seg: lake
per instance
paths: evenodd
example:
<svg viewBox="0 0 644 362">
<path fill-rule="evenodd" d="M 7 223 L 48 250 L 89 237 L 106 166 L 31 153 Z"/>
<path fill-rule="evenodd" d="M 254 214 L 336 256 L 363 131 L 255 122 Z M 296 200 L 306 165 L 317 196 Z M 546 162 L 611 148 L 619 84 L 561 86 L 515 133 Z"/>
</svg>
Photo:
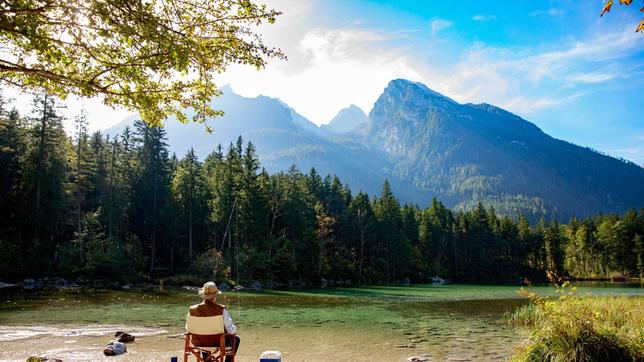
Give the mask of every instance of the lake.
<svg viewBox="0 0 644 362">
<path fill-rule="evenodd" d="M 435 360 L 502 360 L 510 356 L 528 332 L 505 322 L 503 315 L 528 302 L 525 298 L 518 296 L 518 286 L 449 285 L 426 285 L 358 287 L 292 291 L 248 291 L 224 293 L 221 298 L 233 316 L 242 340 L 237 361 L 257 361 L 260 353 L 266 350 L 282 351 L 283 361 L 402 361 L 411 356 L 425 356 Z M 147 290 L 114 290 L 66 289 L 55 291 L 32 291 L 0 290 L 0 361 L 23 361 L 31 355 L 57 357 L 67 361 L 143 361 L 169 361 L 171 356 L 181 356 L 183 345 L 182 333 L 188 306 L 199 302 L 196 291 L 179 288 Z M 577 294 L 625 294 L 644 299 L 644 291 L 639 284 L 577 283 Z M 136 342 L 128 346 L 128 354 L 117 357 L 103 357 L 102 349 L 116 330 L 125 330 L 138 336 Z M 545 295 L 555 295 L 554 288 L 546 286 L 524 288 Z"/>
</svg>

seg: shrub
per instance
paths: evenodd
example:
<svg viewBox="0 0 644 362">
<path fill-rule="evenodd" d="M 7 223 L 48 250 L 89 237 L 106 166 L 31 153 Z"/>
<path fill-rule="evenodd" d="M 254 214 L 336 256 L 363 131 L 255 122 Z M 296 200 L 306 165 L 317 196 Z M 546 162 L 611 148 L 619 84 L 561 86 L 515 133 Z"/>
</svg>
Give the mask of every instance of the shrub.
<svg viewBox="0 0 644 362">
<path fill-rule="evenodd" d="M 213 277 L 218 280 L 227 278 L 230 273 L 230 267 L 226 266 L 222 253 L 214 248 L 210 248 L 198 256 L 190 267 L 189 274 L 198 277 L 208 280 Z"/>
<path fill-rule="evenodd" d="M 521 347 L 513 357 L 513 361 L 551 361 L 555 362 L 580 361 L 644 361 L 644 331 L 643 298 L 624 296 L 577 296 L 574 287 L 566 290 L 567 284 L 558 287 L 559 298 L 549 299 L 530 294 L 531 303 L 517 310 L 509 319 L 513 322 L 531 327 L 532 333 L 525 345 Z"/>
<path fill-rule="evenodd" d="M 142 263 L 140 245 L 135 235 L 129 235 L 126 240 L 119 241 L 116 237 L 107 237 L 99 221 L 100 209 L 96 212 L 84 215 L 81 226 L 81 233 L 75 233 L 73 240 L 69 243 L 58 247 L 59 260 L 57 264 L 57 271 L 64 276 L 83 276 L 91 278 L 105 278 L 127 282 L 134 282 L 144 279 L 138 270 Z"/>
</svg>

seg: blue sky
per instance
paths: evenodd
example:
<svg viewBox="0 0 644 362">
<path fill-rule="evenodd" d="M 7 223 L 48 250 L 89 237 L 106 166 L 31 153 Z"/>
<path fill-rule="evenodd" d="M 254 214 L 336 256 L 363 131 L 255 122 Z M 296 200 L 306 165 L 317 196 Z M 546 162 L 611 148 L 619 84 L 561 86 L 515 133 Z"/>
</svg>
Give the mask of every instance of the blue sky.
<svg viewBox="0 0 644 362">
<path fill-rule="evenodd" d="M 553 136 L 644 164 L 644 34 L 635 34 L 634 30 L 642 17 L 637 2 L 629 8 L 616 4 L 611 12 L 600 19 L 599 13 L 604 4 L 600 1 L 396 1 L 372 0 L 324 2 L 330 28 L 359 29 L 390 37 L 377 47 L 403 53 L 412 68 L 417 69 L 419 79 L 430 87 L 462 102 L 486 102 L 496 104 L 522 116 Z"/>
<path fill-rule="evenodd" d="M 289 61 L 273 61 L 265 69 L 258 71 L 247 67 L 233 66 L 220 77 L 219 86 L 230 84 L 235 92 L 247 96 L 265 95 L 281 99 L 317 125 L 326 123 L 342 108 L 354 103 L 368 113 L 388 82 L 398 77 L 420 82 L 460 102 L 490 103 L 511 111 L 534 123 L 550 135 L 644 165 L 644 34 L 636 34 L 634 30 L 644 13 L 640 13 L 638 1 L 629 7 L 614 5 L 612 11 L 603 17 L 598 17 L 604 2 L 599 0 L 523 1 L 289 0 L 267 0 L 268 6 L 284 11 L 275 24 L 262 26 L 259 30 L 269 45 L 283 48 Z M 89 112 L 91 130 L 107 129 L 133 112 L 103 106 L 98 99 L 82 100 L 72 97 L 67 102 L 67 114 L 70 119 L 83 107 Z M 23 105 L 21 111 L 28 112 L 26 97 L 15 96 Z"/>
</svg>

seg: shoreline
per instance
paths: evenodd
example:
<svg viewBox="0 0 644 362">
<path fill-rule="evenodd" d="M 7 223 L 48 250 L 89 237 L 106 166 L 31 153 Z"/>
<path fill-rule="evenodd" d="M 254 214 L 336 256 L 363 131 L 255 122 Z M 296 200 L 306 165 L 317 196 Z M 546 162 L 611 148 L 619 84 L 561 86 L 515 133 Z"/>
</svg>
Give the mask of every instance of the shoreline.
<svg viewBox="0 0 644 362">
<path fill-rule="evenodd" d="M 434 361 L 455 358 L 485 360 L 508 358 L 524 338 L 521 328 L 508 326 L 503 317 L 505 313 L 525 304 L 527 300 L 516 293 L 517 286 L 504 287 L 448 284 L 443 286 L 377 287 L 360 287 L 291 291 L 252 291 L 222 294 L 222 302 L 228 304 L 242 339 L 239 361 L 256 361 L 261 352 L 268 350 L 280 350 L 285 361 L 337 360 L 341 361 L 402 360 L 414 356 L 430 355 Z M 180 355 L 183 348 L 182 334 L 187 308 L 199 300 L 194 291 L 168 287 L 162 292 L 130 290 L 54 291 L 22 291 L 4 294 L 0 310 L 0 331 L 6 335 L 0 343 L 0 361 L 23 361 L 33 355 L 61 358 L 66 361 L 102 360 L 102 350 L 117 329 L 137 336 L 136 342 L 128 348 L 128 354 L 117 357 L 119 361 L 164 360 Z M 636 294 L 638 299 L 644 297 L 642 288 L 598 288 L 592 288 L 593 293 Z M 554 296 L 553 287 L 536 287 L 537 292 Z"/>
<path fill-rule="evenodd" d="M 53 277 L 44 277 L 40 278 L 28 278 L 20 282 L 11 283 L 0 280 L 0 292 L 5 291 L 71 290 L 79 289 L 84 290 L 131 290 L 135 291 L 173 289 L 197 290 L 201 284 L 167 284 L 161 279 L 151 282 L 131 283 L 100 279 L 95 281 L 74 282 L 63 278 Z M 241 287 L 242 290 L 257 291 L 267 290 L 272 291 L 285 291 L 334 290 L 357 288 L 390 287 L 406 287 L 454 285 L 517 287 L 552 286 L 550 282 L 520 283 L 465 282 L 447 280 L 443 283 L 389 283 L 367 284 L 342 284 L 319 286 L 285 287 L 287 286 L 265 287 L 260 282 L 258 286 Z M 639 285 L 644 287 L 644 279 L 636 278 L 582 278 L 578 279 L 564 279 L 571 283 L 606 283 L 616 286 L 622 285 L 629 286 Z M 233 290 L 224 283 L 218 284 L 225 284 L 222 292 L 232 292 Z"/>
</svg>

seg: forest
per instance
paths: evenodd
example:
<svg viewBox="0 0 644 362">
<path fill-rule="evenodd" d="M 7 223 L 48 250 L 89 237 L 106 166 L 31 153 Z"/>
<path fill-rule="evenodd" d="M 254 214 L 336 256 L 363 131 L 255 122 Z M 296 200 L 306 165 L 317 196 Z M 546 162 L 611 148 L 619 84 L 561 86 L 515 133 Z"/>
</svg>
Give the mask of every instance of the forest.
<svg viewBox="0 0 644 362">
<path fill-rule="evenodd" d="M 436 275 L 458 282 L 517 283 L 545 280 L 546 273 L 574 279 L 639 278 L 644 276 L 644 209 L 571 220 L 565 225 L 544 217 L 532 226 L 524 215 L 501 215 L 479 203 L 469 210 L 454 212 L 435 199 L 428 205 L 401 205 L 385 179 L 379 196 L 353 190 L 334 175 L 320 175 L 313 169 L 303 172 L 294 165 L 285 172 L 269 174 L 262 168 L 253 145 L 240 138 L 226 147 L 218 146 L 202 161 L 192 151 L 182 155 L 169 155 L 164 129 L 139 121 L 115 138 L 87 131 L 87 114 L 77 115 L 73 134 L 66 134 L 56 99 L 46 94 L 37 94 L 30 115 L 20 115 L 5 99 L 0 102 L 0 279 L 12 281 L 28 277 L 52 276 L 88 280 L 102 279 L 133 282 L 173 277 L 203 280 L 211 277 L 215 267 L 217 280 L 243 284 L 258 281 L 276 286 L 318 286 L 323 279 L 336 284 L 365 284 L 426 282 Z"/>
</svg>

